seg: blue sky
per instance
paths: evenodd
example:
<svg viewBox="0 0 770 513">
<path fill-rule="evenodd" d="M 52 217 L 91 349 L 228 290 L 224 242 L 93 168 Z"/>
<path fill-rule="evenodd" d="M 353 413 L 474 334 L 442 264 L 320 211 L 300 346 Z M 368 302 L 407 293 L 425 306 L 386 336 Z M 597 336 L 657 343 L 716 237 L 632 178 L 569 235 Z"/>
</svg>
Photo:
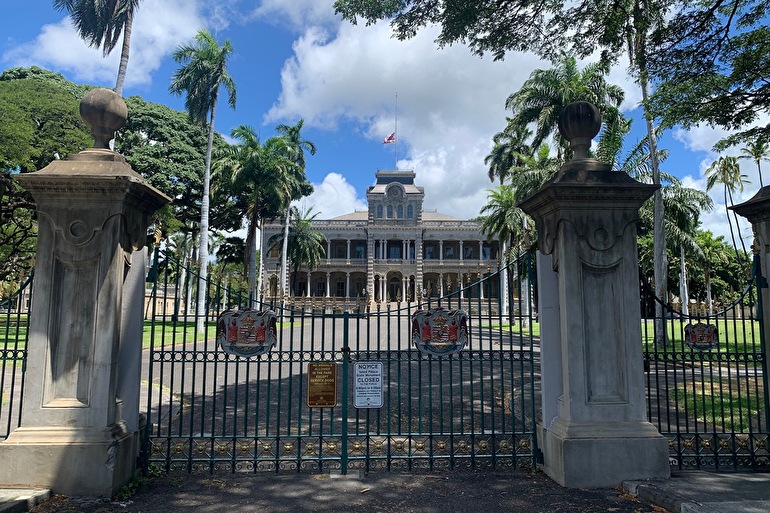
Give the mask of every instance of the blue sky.
<svg viewBox="0 0 770 513">
<path fill-rule="evenodd" d="M 327 219 L 365 206 L 365 193 L 377 169 L 413 169 L 426 192 L 425 206 L 462 218 L 475 217 L 485 203 L 489 184 L 483 160 L 491 148 L 491 136 L 505 126 L 504 100 L 536 69 L 549 66 L 532 55 L 510 53 L 502 63 L 474 56 L 462 45 L 437 50 L 435 28 L 424 29 L 415 39 L 403 43 L 392 38 L 388 24 L 354 27 L 334 15 L 331 0 L 143 0 L 136 18 L 124 96 L 135 95 L 182 110 L 184 99 L 168 94 L 169 80 L 176 66 L 170 55 L 178 45 L 189 42 L 200 27 L 208 29 L 221 41 L 229 38 L 235 50 L 228 68 L 238 87 L 237 108 L 233 112 L 221 101 L 214 127 L 226 136 L 238 124 L 249 124 L 258 129 L 263 140 L 274 134 L 275 125 L 305 119 L 304 136 L 318 147 L 317 155 L 307 158 L 307 174 L 317 191 L 304 201 Z M 3 1 L 0 7 L 4 28 L 0 50 L 0 68 L 35 65 L 57 71 L 76 82 L 113 87 L 120 50 L 105 58 L 78 38 L 65 14 L 53 9 L 51 0 Z M 671 152 L 663 168 L 691 186 L 705 190 L 704 170 L 717 156 L 709 148 L 726 133 L 717 129 L 703 127 L 688 131 L 674 130 L 665 134 L 660 144 Z M 625 115 L 634 118 L 632 138 L 642 137 L 645 128 L 638 105 L 641 94 L 621 64 L 611 73 L 610 80 L 626 89 Z M 719 234 L 728 234 L 720 192 L 712 191 L 716 209 L 702 217 L 705 226 Z M 759 187 L 754 163 L 743 160 L 742 167 L 752 183 L 735 201 L 747 200 Z M 394 131 L 397 113 L 398 145 L 382 145 L 382 139 Z"/>
</svg>

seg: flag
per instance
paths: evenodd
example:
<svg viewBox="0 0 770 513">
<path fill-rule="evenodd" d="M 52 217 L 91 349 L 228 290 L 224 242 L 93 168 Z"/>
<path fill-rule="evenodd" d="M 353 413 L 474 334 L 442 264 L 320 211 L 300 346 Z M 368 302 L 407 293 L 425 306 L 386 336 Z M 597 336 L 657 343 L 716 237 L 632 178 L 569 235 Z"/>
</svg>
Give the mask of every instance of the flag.
<svg viewBox="0 0 770 513">
<path fill-rule="evenodd" d="M 395 143 L 396 141 L 395 133 L 396 132 L 392 133 L 384 139 L 383 140 L 383 144 L 388 144 Z"/>
</svg>

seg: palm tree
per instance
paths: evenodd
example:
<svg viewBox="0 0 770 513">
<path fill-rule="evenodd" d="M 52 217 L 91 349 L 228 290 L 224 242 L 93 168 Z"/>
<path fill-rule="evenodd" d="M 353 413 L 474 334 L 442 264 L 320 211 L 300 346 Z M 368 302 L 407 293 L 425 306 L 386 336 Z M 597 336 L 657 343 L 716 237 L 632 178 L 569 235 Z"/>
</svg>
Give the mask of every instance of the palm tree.
<svg viewBox="0 0 770 513">
<path fill-rule="evenodd" d="M 299 269 L 304 265 L 311 272 L 316 269 L 324 254 L 326 237 L 311 225 L 319 213 L 312 213 L 312 206 L 309 210 L 303 211 L 292 209 L 294 215 L 286 245 L 289 259 L 292 265 L 294 280 L 294 290 L 296 295 L 296 282 Z"/>
<path fill-rule="evenodd" d="M 760 187 L 763 187 L 763 183 L 761 165 L 761 160 L 770 160 L 770 145 L 767 140 L 756 139 L 740 150 L 743 154 L 739 159 L 751 159 L 756 163 L 759 177 Z"/>
<path fill-rule="evenodd" d="M 526 141 L 533 135 L 526 125 L 514 123 L 511 118 L 507 118 L 508 123 L 505 129 L 493 136 L 493 147 L 489 154 L 485 157 L 484 162 L 488 167 L 488 177 L 492 183 L 497 176 L 501 185 L 502 185 L 510 173 L 511 168 L 523 165 L 523 157 L 532 153 Z"/>
<path fill-rule="evenodd" d="M 505 241 L 510 245 L 511 251 L 525 250 L 532 238 L 526 214 L 516 206 L 519 201 L 515 188 L 511 185 L 503 184 L 488 191 L 488 202 L 481 210 L 482 233 L 486 234 L 488 238 L 498 237 L 501 241 Z"/>
<path fill-rule="evenodd" d="M 67 11 L 78 33 L 90 46 L 102 49 L 104 57 L 109 55 L 116 46 L 122 33 L 123 37 L 120 62 L 114 91 L 121 96 L 125 80 L 130 48 L 133 20 L 141 0 L 53 0 L 54 8 Z"/>
<path fill-rule="evenodd" d="M 706 171 L 707 183 L 707 190 L 710 190 L 719 183 L 723 186 L 724 204 L 733 245 L 739 255 L 739 262 L 743 263 L 743 257 L 746 253 L 745 244 L 741 235 L 737 214 L 734 212 L 736 229 L 738 230 L 738 239 L 740 240 L 743 253 L 738 252 L 733 225 L 731 220 L 729 207 L 733 205 L 733 192 L 738 191 L 743 191 L 744 185 L 750 183 L 747 179 L 746 175 L 741 173 L 737 157 L 731 156 L 722 156 L 711 164 Z"/>
<path fill-rule="evenodd" d="M 203 194 L 201 206 L 199 257 L 200 272 L 197 310 L 198 318 L 197 324 L 199 331 L 203 329 L 206 293 L 205 288 L 208 263 L 208 237 L 211 158 L 213 143 L 215 115 L 220 86 L 224 86 L 228 94 L 228 103 L 234 110 L 236 102 L 236 90 L 234 82 L 227 72 L 227 61 L 233 50 L 228 39 L 221 47 L 209 32 L 201 30 L 196 36 L 193 44 L 180 46 L 173 54 L 173 59 L 182 66 L 174 72 L 169 90 L 172 94 L 179 95 L 186 91 L 185 106 L 192 120 L 203 125 L 208 124 L 208 137 L 205 161 Z"/>
<path fill-rule="evenodd" d="M 711 285 L 711 271 L 730 261 L 731 253 L 726 246 L 723 236 L 714 237 L 711 231 L 700 231 L 697 236 L 697 242 L 702 252 L 700 259 L 704 270 L 704 275 L 707 307 L 709 316 L 713 315 L 713 305 Z"/>
<path fill-rule="evenodd" d="M 291 192 L 288 198 L 286 206 L 286 215 L 284 229 L 284 242 L 282 246 L 281 271 L 281 289 L 286 291 L 286 276 L 289 229 L 289 222 L 291 205 L 291 201 L 295 200 L 312 193 L 312 186 L 307 180 L 305 173 L 305 151 L 308 151 L 311 155 L 315 155 L 316 149 L 315 144 L 307 140 L 302 139 L 301 132 L 304 123 L 304 119 L 299 119 L 296 125 L 279 124 L 276 128 L 276 131 L 281 134 L 287 145 L 289 156 L 296 164 L 295 170 L 296 174 L 294 178 L 298 186 L 297 190 Z"/>
<path fill-rule="evenodd" d="M 278 137 L 269 138 L 263 145 L 254 129 L 247 125 L 240 125 L 232 130 L 231 135 L 240 143 L 222 148 L 215 154 L 214 172 L 244 201 L 247 226 L 245 257 L 250 294 L 258 302 L 261 286 L 262 252 L 257 262 L 257 234 L 263 219 L 272 218 L 280 215 L 284 201 L 284 182 L 290 179 L 296 164 L 287 156 L 285 141 Z"/>
<path fill-rule="evenodd" d="M 624 99 L 624 93 L 621 87 L 607 83 L 605 77 L 609 71 L 609 66 L 599 63 L 590 64 L 579 71 L 575 57 L 563 55 L 554 68 L 544 70 L 538 69 L 532 72 L 519 91 L 509 96 L 506 102 L 506 109 L 512 109 L 514 114 L 513 123 L 523 125 L 535 124 L 535 132 L 530 148 L 538 148 L 548 136 L 557 132 L 558 120 L 565 107 L 569 104 L 578 101 L 589 101 L 599 108 L 605 121 L 611 120 L 619 115 L 618 108 Z M 558 154 L 561 158 L 565 153 L 565 141 L 558 137 Z"/>
</svg>

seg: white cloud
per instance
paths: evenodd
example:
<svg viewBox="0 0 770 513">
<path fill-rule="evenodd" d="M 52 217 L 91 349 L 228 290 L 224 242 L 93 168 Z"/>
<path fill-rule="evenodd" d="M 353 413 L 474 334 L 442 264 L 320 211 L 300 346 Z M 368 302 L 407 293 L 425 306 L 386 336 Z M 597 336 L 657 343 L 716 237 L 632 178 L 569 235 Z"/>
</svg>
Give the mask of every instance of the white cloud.
<svg viewBox="0 0 770 513">
<path fill-rule="evenodd" d="M 314 184 L 314 192 L 299 202 L 299 206 L 306 211 L 313 207 L 313 213 L 318 213 L 318 219 L 328 219 L 353 212 L 353 211 L 367 208 L 366 202 L 357 198 L 355 189 L 340 173 L 329 173 L 320 184 Z"/>
<path fill-rule="evenodd" d="M 318 26 L 335 25 L 340 16 L 334 15 L 333 0 L 293 0 L 288 2 L 284 0 L 262 0 L 260 4 L 253 12 L 253 16 L 268 22 L 280 21 L 289 25 L 293 30 L 300 31 L 309 25 Z"/>
<path fill-rule="evenodd" d="M 504 128 L 506 113 L 504 106 L 507 96 L 521 85 L 532 70 L 546 65 L 531 54 L 511 54 L 503 63 L 473 56 L 466 47 L 460 45 L 439 50 L 435 46 L 436 28 L 426 28 L 414 39 L 402 42 L 392 39 L 390 27 L 384 22 L 370 27 L 361 27 L 342 24 L 335 38 L 330 38 L 327 32 L 317 28 L 308 29 L 294 44 L 294 57 L 286 62 L 282 71 L 282 93 L 266 117 L 266 122 L 303 117 L 307 125 L 329 130 L 337 130 L 341 123 L 350 123 L 371 140 L 378 140 L 393 131 L 395 105 L 397 96 L 399 168 L 415 169 L 417 183 L 426 187 L 425 206 L 460 217 L 476 217 L 486 200 L 486 190 L 490 185 L 483 160 L 490 148 L 493 134 Z"/>
<path fill-rule="evenodd" d="M 179 44 L 189 41 L 205 22 L 198 12 L 196 4 L 191 4 L 189 0 L 147 0 L 141 3 L 135 18 L 132 34 L 130 59 L 126 81 L 127 86 L 145 85 L 151 83 L 152 73 L 160 67 L 162 59 L 175 49 Z M 71 73 L 74 79 L 98 85 L 113 86 L 117 72 L 120 55 L 120 46 L 116 47 L 108 57 L 103 58 L 101 50 L 89 47 L 77 34 L 67 17 L 63 17 L 60 22 L 43 26 L 36 38 L 5 53 L 2 57 L 2 62 L 11 66 L 29 66 L 34 65 Z"/>
</svg>

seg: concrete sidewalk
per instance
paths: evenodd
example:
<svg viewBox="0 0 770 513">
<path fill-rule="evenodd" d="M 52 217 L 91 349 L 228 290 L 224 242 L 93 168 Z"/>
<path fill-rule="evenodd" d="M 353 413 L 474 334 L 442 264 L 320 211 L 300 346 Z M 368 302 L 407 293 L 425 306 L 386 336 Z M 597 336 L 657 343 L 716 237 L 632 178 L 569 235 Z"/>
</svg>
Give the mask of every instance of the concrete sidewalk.
<svg viewBox="0 0 770 513">
<path fill-rule="evenodd" d="M 624 488 L 637 497 L 645 504 L 654 504 L 675 513 L 766 513 L 770 512 L 770 473 L 717 473 L 701 471 L 674 471 L 670 480 L 632 481 L 624 482 Z"/>
<path fill-rule="evenodd" d="M 50 513 L 60 511 L 150 513 L 215 512 L 242 513 L 258 511 L 301 513 L 327 511 L 342 513 L 368 511 L 430 513 L 440 512 L 475 513 L 479 511 L 542 512 L 586 512 L 590 511 L 655 512 L 659 506 L 673 513 L 770 513 L 770 473 L 713 473 L 702 471 L 675 471 L 670 480 L 630 481 L 615 489 L 577 490 L 560 487 L 541 473 L 468 472 L 456 471 L 415 474 L 379 472 L 367 475 L 291 474 L 235 474 L 171 475 L 153 479 L 148 486 L 128 500 L 111 502 L 97 499 L 54 497 L 48 500 L 48 490 L 0 490 L 0 513 L 35 511 Z"/>
</svg>

